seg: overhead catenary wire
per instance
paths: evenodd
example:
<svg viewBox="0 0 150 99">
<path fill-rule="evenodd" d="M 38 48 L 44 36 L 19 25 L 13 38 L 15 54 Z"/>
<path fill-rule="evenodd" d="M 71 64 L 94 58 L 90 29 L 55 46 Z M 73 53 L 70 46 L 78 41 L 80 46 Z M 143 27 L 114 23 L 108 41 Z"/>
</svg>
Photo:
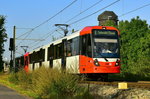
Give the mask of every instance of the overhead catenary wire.
<svg viewBox="0 0 150 99">
<path fill-rule="evenodd" d="M 58 15 L 69 7 L 74 4 L 77 0 L 75 0 L 72 2 L 64 8 L 54 15 L 40 24 L 33 28 L 35 29 L 46 23 Z"/>
<path fill-rule="evenodd" d="M 95 12 L 84 17 L 69 24 L 70 25 L 74 24 L 87 18 L 99 12 L 100 11 L 101 11 L 115 4 L 120 1 L 122 0 L 115 0 L 117 1 L 113 2 L 110 4 L 104 7 L 99 10 L 98 10 Z"/>
<path fill-rule="evenodd" d="M 26 29 L 24 30 L 34 29 L 32 28 L 28 28 L 18 27 L 15 29 Z"/>
<path fill-rule="evenodd" d="M 64 8 L 51 17 L 44 21 L 40 24 L 31 29 L 30 31 L 26 32 L 22 35 L 18 37 L 16 38 L 18 38 L 28 33 L 33 31 L 37 28 L 41 26 L 49 21 L 58 15 L 69 7 L 74 4 L 77 0 L 75 0 L 72 2 Z"/>
<path fill-rule="evenodd" d="M 36 26 L 29 31 L 26 32 L 21 35 L 21 36 L 17 37 L 18 38 L 24 35 L 27 34 L 27 37 L 26 35 L 24 39 L 28 37 L 30 34 L 32 32 L 39 27 L 48 22 L 55 17 L 61 13 L 69 7 L 74 4 L 77 0 L 75 0 L 72 2 L 64 8 L 51 17 L 44 21 L 40 24 Z M 19 46 L 21 43 L 20 41 Z"/>
<path fill-rule="evenodd" d="M 35 44 L 29 47 L 29 49 L 35 49 L 33 48 L 41 43 L 42 42 L 36 42 Z M 47 38 L 52 35 L 51 33 L 50 35 L 45 38 L 45 39 L 49 39 Z"/>
<path fill-rule="evenodd" d="M 19 38 L 21 39 L 15 39 L 18 40 L 27 40 L 38 41 L 43 41 L 45 39 L 32 39 L 34 38 L 29 39 L 25 39 Z"/>
<path fill-rule="evenodd" d="M 56 32 L 59 33 L 60 35 L 65 35 L 63 33 L 59 32 L 59 29 L 54 29 L 54 30 L 52 30 L 51 32 L 46 33 L 47 34 L 40 38 L 45 40 L 36 40 L 36 41 L 34 41 L 32 44 L 29 45 L 32 45 L 30 48 L 30 49 L 32 48 L 38 44 L 46 40 L 46 39 L 48 39 L 49 36 L 52 36 Z M 34 43 L 36 43 L 35 45 Z M 48 35 L 47 35 L 48 34 Z M 34 44 L 34 45 L 33 45 Z"/>
<path fill-rule="evenodd" d="M 119 16 L 120 17 L 124 16 L 128 14 L 132 13 L 145 7 L 150 6 L 150 2 L 149 4 L 144 5 L 133 10 L 127 12 Z"/>
<path fill-rule="evenodd" d="M 141 9 L 150 5 L 150 3 L 145 5 L 144 5 L 135 9 L 125 13 L 119 16 L 120 17 L 122 17 L 123 16 L 131 13 Z M 118 2 L 119 1 L 121 0 L 118 0 L 114 2 L 103 8 L 87 16 L 86 15 L 86 18 L 94 14 L 95 14 L 101 10 L 106 8 Z M 81 19 L 85 19 L 85 17 L 83 18 L 82 18 L 74 22 L 71 23 L 73 24 L 77 22 L 83 20 Z M 83 12 L 82 10 L 81 14 Z"/>
<path fill-rule="evenodd" d="M 46 37 L 42 39 L 46 39 L 44 40 L 48 39 L 49 36 L 51 36 L 56 32 L 60 34 L 60 35 L 64 35 L 60 32 L 59 31 L 58 29 L 54 29 L 53 31 L 46 33 L 49 34 L 44 36 Z M 34 44 L 29 44 L 33 46 L 29 47 L 31 49 L 38 44 L 38 45 L 43 41 L 38 40 L 40 41 L 37 41 L 33 42 L 37 44 L 32 45 Z"/>
<path fill-rule="evenodd" d="M 81 14 L 87 11 L 97 5 L 104 0 L 99 0 L 99 1 L 95 3 L 86 9 L 82 11 L 67 21 L 64 23 L 68 23 L 69 22 Z"/>
<path fill-rule="evenodd" d="M 47 35 L 43 38 L 44 40 L 48 39 L 48 37 L 55 33 L 54 33 L 56 30 L 53 30 L 53 31 L 47 33 L 48 35 Z M 39 45 L 42 41 L 38 41 L 31 44 L 29 44 L 32 45 L 32 46 L 29 47 L 31 50 L 34 46 L 36 46 L 37 44 Z M 35 44 L 34 43 L 35 43 Z M 34 45 L 33 45 L 34 44 Z"/>
<path fill-rule="evenodd" d="M 49 36 L 51 32 L 52 33 L 56 30 L 54 29 L 44 35 L 39 38 L 41 39 L 45 39 L 43 40 L 37 40 L 31 43 L 27 44 L 28 45 L 32 46 L 33 44 L 36 46 L 38 43 L 39 42 L 45 41 Z M 33 43 L 37 43 L 35 44 Z M 31 49 L 31 48 L 30 47 L 30 49 Z"/>
<path fill-rule="evenodd" d="M 64 35 L 62 33 L 57 30 L 55 30 L 56 32 L 62 35 Z"/>
<path fill-rule="evenodd" d="M 39 38 L 42 39 L 48 38 L 49 36 L 50 34 L 51 36 L 51 32 L 53 35 L 53 32 L 57 29 L 54 29 L 52 30 L 41 37 Z M 41 42 L 41 40 L 36 40 L 38 41 L 33 41 L 35 42 L 29 44 L 27 45 L 32 45 L 37 42 Z M 44 40 L 44 41 L 45 41 L 46 40 Z"/>
<path fill-rule="evenodd" d="M 127 14 L 137 11 L 137 10 L 141 9 L 150 5 L 150 3 L 149 4 L 144 5 L 133 10 L 130 11 L 123 14 L 121 16 L 118 17 L 124 16 L 123 15 L 127 15 Z M 91 7 L 87 8 L 86 10 L 89 9 Z M 81 13 L 85 11 L 85 10 L 81 12 Z M 103 0 L 100 0 L 99 2 Z M 109 7 L 107 6 L 107 7 Z M 119 0 L 118 0 L 119 1 Z M 94 6 L 94 5 L 93 5 Z M 91 6 L 92 7 L 92 6 Z M 79 13 L 80 14 L 80 13 Z M 58 31 L 57 32 L 58 32 Z"/>
<path fill-rule="evenodd" d="M 30 32 L 28 32 L 28 34 L 22 39 L 25 39 L 29 36 Z M 23 41 L 19 42 L 18 46 L 22 43 L 22 42 Z M 16 39 L 18 39 L 17 37 Z M 31 31 L 32 33 L 32 30 Z"/>
<path fill-rule="evenodd" d="M 26 34 L 27 34 L 33 31 L 33 28 L 28 31 L 17 37 L 15 38 L 19 38 L 25 35 Z"/>
<path fill-rule="evenodd" d="M 101 2 L 102 1 L 104 0 L 99 0 L 101 1 L 97 2 L 93 5 L 88 8 L 80 13 L 80 14 L 83 13 L 89 9 L 95 6 L 96 4 Z M 103 9 L 108 7 L 118 2 L 119 1 L 121 0 L 118 0 L 114 2 L 103 8 L 97 11 L 96 12 L 96 13 L 100 11 L 100 10 L 104 10 Z M 57 29 L 56 31 L 58 32 Z M 93 14 L 93 13 L 92 12 L 92 14 Z M 86 15 L 86 17 L 87 17 L 87 16 Z M 35 43 L 35 45 L 36 45 L 36 44 Z M 32 45 L 32 47 L 33 47 L 33 46 Z"/>
</svg>

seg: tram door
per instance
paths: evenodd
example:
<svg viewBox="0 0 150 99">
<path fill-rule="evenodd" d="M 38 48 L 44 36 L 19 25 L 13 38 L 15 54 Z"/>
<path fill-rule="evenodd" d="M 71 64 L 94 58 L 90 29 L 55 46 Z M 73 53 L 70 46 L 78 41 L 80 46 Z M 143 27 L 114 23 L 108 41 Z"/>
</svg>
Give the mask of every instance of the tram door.
<svg viewBox="0 0 150 99">
<path fill-rule="evenodd" d="M 67 50 L 67 39 L 63 39 L 62 42 L 62 58 L 61 63 L 61 67 L 64 71 L 66 68 L 66 62 Z"/>
</svg>

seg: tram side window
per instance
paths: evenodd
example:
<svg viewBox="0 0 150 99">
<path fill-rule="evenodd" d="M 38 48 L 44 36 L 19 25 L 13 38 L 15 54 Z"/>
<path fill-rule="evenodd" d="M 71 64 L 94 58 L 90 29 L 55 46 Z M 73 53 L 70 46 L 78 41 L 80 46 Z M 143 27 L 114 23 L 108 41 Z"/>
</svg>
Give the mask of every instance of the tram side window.
<svg viewBox="0 0 150 99">
<path fill-rule="evenodd" d="M 25 57 L 21 56 L 21 64 L 23 67 L 24 63 L 24 58 Z"/>
<path fill-rule="evenodd" d="M 41 57 L 39 57 L 40 59 L 40 61 L 44 61 L 45 59 L 45 49 L 41 49 L 40 52 Z"/>
<path fill-rule="evenodd" d="M 62 44 L 58 44 L 54 46 L 54 59 L 58 59 L 62 57 L 61 51 L 62 49 Z"/>
<path fill-rule="evenodd" d="M 41 61 L 40 60 L 40 55 L 41 57 L 40 52 L 39 50 L 37 53 L 37 62 Z"/>
<path fill-rule="evenodd" d="M 62 43 L 58 45 L 58 58 L 62 58 L 62 52 L 61 54 L 62 50 Z"/>
<path fill-rule="evenodd" d="M 56 59 L 56 54 L 57 50 L 56 49 L 56 45 L 54 45 L 54 59 Z"/>
<path fill-rule="evenodd" d="M 32 63 L 33 62 L 32 57 L 33 54 L 31 54 L 30 53 L 29 58 L 30 63 Z"/>
<path fill-rule="evenodd" d="M 50 47 L 48 47 L 47 54 L 47 61 L 50 60 L 51 53 L 52 51 L 51 52 Z"/>
<path fill-rule="evenodd" d="M 84 36 L 81 36 L 81 53 L 82 55 L 86 55 L 86 35 L 82 35 Z"/>
<path fill-rule="evenodd" d="M 92 52 L 91 39 L 90 35 L 91 34 L 87 35 L 87 56 L 92 57 Z"/>
<path fill-rule="evenodd" d="M 81 38 L 81 54 L 89 57 L 92 57 L 92 53 L 91 40 L 90 34 L 86 34 L 88 35 L 83 35 Z"/>
<path fill-rule="evenodd" d="M 35 62 L 38 62 L 38 52 L 35 52 L 34 54 Z"/>
<path fill-rule="evenodd" d="M 36 52 L 33 52 L 32 55 L 32 63 L 35 63 L 37 61 L 37 57 Z"/>
<path fill-rule="evenodd" d="M 48 52 L 47 57 L 47 61 L 49 61 L 49 60 L 54 58 L 54 48 L 53 43 L 51 46 L 50 44 L 50 48 L 49 46 L 47 52 L 48 50 L 47 54 Z"/>
<path fill-rule="evenodd" d="M 72 56 L 72 48 L 71 43 L 72 45 L 72 40 L 68 40 L 67 45 L 67 54 L 68 58 L 70 56 Z"/>
<path fill-rule="evenodd" d="M 72 50 L 71 54 L 72 52 L 72 56 L 79 55 L 79 37 L 75 37 L 77 38 L 73 38 L 72 41 L 71 46 Z"/>
</svg>

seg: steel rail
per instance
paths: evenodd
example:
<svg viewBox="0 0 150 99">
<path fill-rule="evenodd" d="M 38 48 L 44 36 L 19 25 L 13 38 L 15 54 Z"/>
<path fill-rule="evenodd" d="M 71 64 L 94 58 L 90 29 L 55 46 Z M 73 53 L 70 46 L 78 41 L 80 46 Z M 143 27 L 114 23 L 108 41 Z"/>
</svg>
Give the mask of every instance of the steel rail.
<svg viewBox="0 0 150 99">
<path fill-rule="evenodd" d="M 131 88 L 140 88 L 149 89 L 150 91 L 150 81 L 140 81 L 136 82 L 123 82 L 126 83 L 127 83 L 128 89 Z M 78 83 L 85 84 L 90 84 L 103 85 L 114 86 L 118 86 L 118 83 L 122 83 L 121 81 L 117 82 L 119 81 L 108 82 L 94 81 L 81 81 Z"/>
</svg>

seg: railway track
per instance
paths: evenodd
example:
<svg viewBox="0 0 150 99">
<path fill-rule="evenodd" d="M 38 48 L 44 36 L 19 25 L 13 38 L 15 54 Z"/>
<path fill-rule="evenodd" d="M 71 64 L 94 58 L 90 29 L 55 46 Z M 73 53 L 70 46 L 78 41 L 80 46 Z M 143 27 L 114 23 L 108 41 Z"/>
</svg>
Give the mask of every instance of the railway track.
<svg viewBox="0 0 150 99">
<path fill-rule="evenodd" d="M 114 86 L 118 86 L 119 83 L 127 83 L 127 87 L 128 89 L 131 88 L 140 88 L 149 89 L 150 91 L 150 81 L 145 81 L 131 82 L 119 82 L 121 81 L 117 82 L 119 81 L 107 82 L 93 81 L 82 81 L 79 83 L 83 84 L 87 84 L 91 85 L 89 84 L 103 85 Z"/>
</svg>

